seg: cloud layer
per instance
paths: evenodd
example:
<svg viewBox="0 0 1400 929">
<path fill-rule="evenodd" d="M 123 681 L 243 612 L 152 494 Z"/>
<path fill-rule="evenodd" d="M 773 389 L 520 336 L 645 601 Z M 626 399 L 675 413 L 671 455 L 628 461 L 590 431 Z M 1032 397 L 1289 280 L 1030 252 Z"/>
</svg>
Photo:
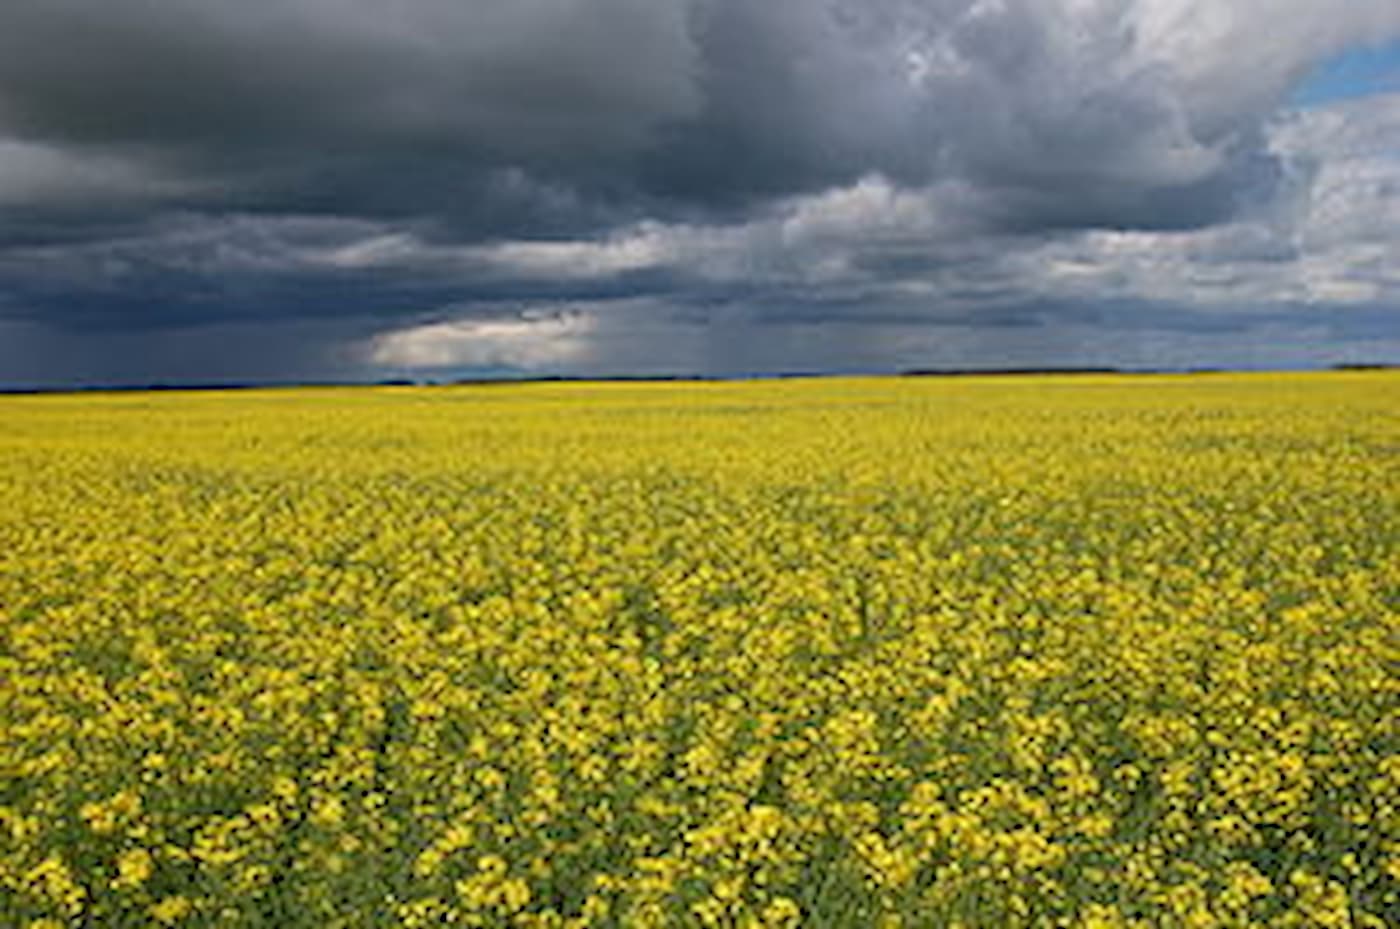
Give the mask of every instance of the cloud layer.
<svg viewBox="0 0 1400 929">
<path fill-rule="evenodd" d="M 1352 343 L 1394 344 L 1397 281 L 1387 257 L 1400 247 L 1400 96 L 1378 96 L 1295 113 L 1283 104 L 1313 67 L 1352 45 L 1400 36 L 1400 7 L 1363 0 L 836 0 L 477 0 L 297 0 L 269 5 L 201 0 L 9 0 L 0 11 L 0 382 L 33 379 L 38 344 L 52 378 L 164 378 L 187 370 L 205 336 L 229 352 L 205 352 L 209 377 L 345 375 L 397 368 L 514 368 L 548 370 L 883 368 L 930 363 L 1065 363 L 1201 356 L 1203 363 L 1302 362 L 1348 357 Z M 280 349 L 244 357 L 231 331 Z M 122 358 L 95 369 L 93 345 L 117 346 Z"/>
</svg>

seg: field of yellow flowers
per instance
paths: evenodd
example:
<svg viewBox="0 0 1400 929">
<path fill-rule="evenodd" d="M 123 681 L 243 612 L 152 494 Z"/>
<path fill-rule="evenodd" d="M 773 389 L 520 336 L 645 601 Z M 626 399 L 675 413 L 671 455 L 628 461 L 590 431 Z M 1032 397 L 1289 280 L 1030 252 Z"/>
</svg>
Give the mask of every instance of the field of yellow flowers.
<svg viewBox="0 0 1400 929">
<path fill-rule="evenodd" d="M 0 922 L 5 927 L 750 926 L 1387 927 L 1400 911 L 1400 374 L 1340 373 L 1272 376 L 881 379 L 712 384 L 581 384 L 0 397 Z"/>
</svg>

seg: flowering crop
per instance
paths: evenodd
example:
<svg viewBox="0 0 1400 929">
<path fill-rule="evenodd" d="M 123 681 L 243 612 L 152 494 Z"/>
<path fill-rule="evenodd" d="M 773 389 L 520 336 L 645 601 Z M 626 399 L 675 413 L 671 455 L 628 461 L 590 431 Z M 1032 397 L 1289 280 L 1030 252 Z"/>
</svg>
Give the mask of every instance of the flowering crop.
<svg viewBox="0 0 1400 929">
<path fill-rule="evenodd" d="M 0 417 L 0 926 L 769 926 L 1382 927 L 1400 911 L 1400 554 L 1400 377 L 1386 372 L 1281 376 L 791 381 L 748 384 L 581 384 L 3 398 Z"/>
</svg>

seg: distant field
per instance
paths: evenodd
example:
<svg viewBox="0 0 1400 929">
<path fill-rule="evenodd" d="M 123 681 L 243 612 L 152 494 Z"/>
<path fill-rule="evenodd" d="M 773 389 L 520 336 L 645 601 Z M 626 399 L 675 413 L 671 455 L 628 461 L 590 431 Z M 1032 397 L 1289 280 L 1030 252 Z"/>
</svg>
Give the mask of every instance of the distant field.
<svg viewBox="0 0 1400 929">
<path fill-rule="evenodd" d="M 572 384 L 0 398 L 0 926 L 1175 926 L 1386 927 L 1400 905 L 1400 372 L 1299 375 L 821 380 L 731 384 Z"/>
</svg>

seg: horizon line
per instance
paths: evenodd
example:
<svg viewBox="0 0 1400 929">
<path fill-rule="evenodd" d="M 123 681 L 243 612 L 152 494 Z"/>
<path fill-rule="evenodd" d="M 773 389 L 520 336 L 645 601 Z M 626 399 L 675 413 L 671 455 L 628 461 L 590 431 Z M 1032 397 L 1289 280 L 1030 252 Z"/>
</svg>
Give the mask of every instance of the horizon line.
<svg viewBox="0 0 1400 929">
<path fill-rule="evenodd" d="M 1400 370 L 1400 362 L 1344 362 L 1327 365 L 1291 367 L 1196 366 L 1127 367 L 1107 366 L 1015 366 L 910 368 L 893 371 L 785 371 L 738 374 L 708 374 L 692 373 L 593 375 L 558 374 L 482 376 L 465 375 L 447 378 L 390 377 L 374 379 L 298 379 L 183 381 L 155 381 L 140 384 L 100 383 L 58 386 L 20 385 L 0 385 L 0 396 L 167 393 L 178 392 L 227 392 L 282 389 L 503 386 L 556 383 L 730 383 L 782 380 L 807 380 L 853 378 L 914 378 L 1037 377 L 1110 375 L 1115 376 L 1188 376 L 1246 374 L 1288 374 L 1393 371 Z"/>
</svg>

